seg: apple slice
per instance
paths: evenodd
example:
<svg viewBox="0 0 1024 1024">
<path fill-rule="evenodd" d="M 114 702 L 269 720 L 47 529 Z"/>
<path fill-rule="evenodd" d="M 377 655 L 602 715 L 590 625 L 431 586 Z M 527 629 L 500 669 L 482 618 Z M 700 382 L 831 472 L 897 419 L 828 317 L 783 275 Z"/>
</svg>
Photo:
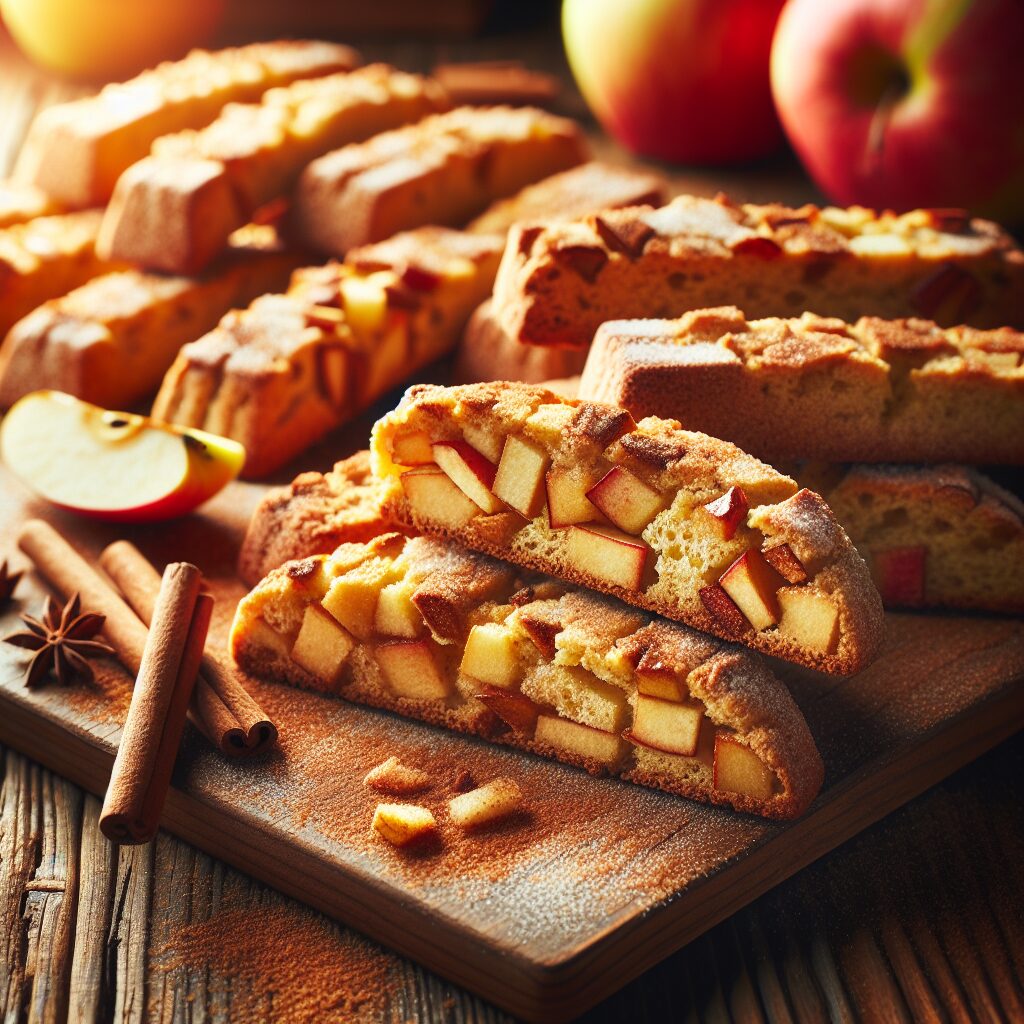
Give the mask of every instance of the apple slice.
<svg viewBox="0 0 1024 1024">
<path fill-rule="evenodd" d="M 401 476 L 400 483 L 413 511 L 417 516 L 449 529 L 459 529 L 482 512 L 480 507 L 468 497 L 438 466 L 431 465 L 410 470 Z"/>
<path fill-rule="evenodd" d="M 703 605 L 720 630 L 727 636 L 736 637 L 748 632 L 751 628 L 749 623 L 732 599 L 718 583 L 703 588 L 698 592 Z"/>
<path fill-rule="evenodd" d="M 473 626 L 467 639 L 460 667 L 461 672 L 481 682 L 504 688 L 514 687 L 521 675 L 513 635 L 510 629 L 501 623 L 485 623 Z"/>
<path fill-rule="evenodd" d="M 306 608 L 302 623 L 291 650 L 291 657 L 293 661 L 327 686 L 332 686 L 338 681 L 348 657 L 356 643 L 352 635 L 318 604 L 311 604 Z"/>
<path fill-rule="evenodd" d="M 783 543 L 772 547 L 762 549 L 762 553 L 769 564 L 790 584 L 800 584 L 806 582 L 809 578 L 807 570 L 794 553 L 788 544 Z"/>
<path fill-rule="evenodd" d="M 342 278 L 340 288 L 343 308 L 347 319 L 353 330 L 362 338 L 367 338 L 382 326 L 387 315 L 388 305 L 385 287 L 393 278 L 389 272 L 378 272 L 364 277 L 355 275 Z"/>
<path fill-rule="evenodd" d="M 513 779 L 506 777 L 499 777 L 483 786 L 452 798 L 448 803 L 449 814 L 453 823 L 464 829 L 473 829 L 506 817 L 518 809 L 522 800 L 522 793 L 519 786 Z"/>
<path fill-rule="evenodd" d="M 418 805 L 404 804 L 380 804 L 376 807 L 371 827 L 393 845 L 403 847 L 415 841 L 424 839 L 436 833 L 437 827 L 435 818 L 429 809 Z"/>
<path fill-rule="evenodd" d="M 758 800 L 766 800 L 772 796 L 774 775 L 754 752 L 727 734 L 720 732 L 715 736 L 714 759 L 714 789 L 746 795 Z"/>
<path fill-rule="evenodd" d="M 633 591 L 641 589 L 645 565 L 650 549 L 645 543 L 627 534 L 609 527 L 575 525 L 568 528 L 565 544 L 565 557 L 572 566 L 603 583 L 619 586 Z"/>
<path fill-rule="evenodd" d="M 544 478 L 550 462 L 547 452 L 539 446 L 523 440 L 515 435 L 509 435 L 505 441 L 493 484 L 493 492 L 504 503 L 528 519 L 534 518 L 543 508 L 545 499 Z"/>
<path fill-rule="evenodd" d="M 384 586 L 380 591 L 375 607 L 373 629 L 378 635 L 413 639 L 417 637 L 423 632 L 424 624 L 423 618 L 412 599 L 417 586 L 410 581 L 402 580 Z"/>
<path fill-rule="evenodd" d="M 784 582 L 758 551 L 751 549 L 735 560 L 720 578 L 719 583 L 755 630 L 768 629 L 779 621 L 780 613 L 775 593 Z"/>
<path fill-rule="evenodd" d="M 435 442 L 432 447 L 435 462 L 459 488 L 469 498 L 486 513 L 494 513 L 503 510 L 503 504 L 492 492 L 497 466 L 465 441 Z"/>
<path fill-rule="evenodd" d="M 647 649 L 642 655 L 633 674 L 638 693 L 671 701 L 683 701 L 688 695 L 687 688 L 674 671 L 668 667 Z"/>
<path fill-rule="evenodd" d="M 648 696 L 638 696 L 632 725 L 626 739 L 634 739 L 647 746 L 670 753 L 688 756 L 693 756 L 696 752 L 702 723 L 704 719 L 703 708 L 698 705 L 678 703 Z"/>
<path fill-rule="evenodd" d="M 37 391 L 23 397 L 12 407 L 0 426 L 0 456 L 7 467 L 37 494 L 61 508 L 95 518 L 121 522 L 152 522 L 183 515 L 213 496 L 240 473 L 246 453 L 239 443 L 195 429 L 160 423 L 135 414 L 109 411 L 57 391 Z"/>
<path fill-rule="evenodd" d="M 376 610 L 381 590 L 388 581 L 389 563 L 379 558 L 372 558 L 333 579 L 322 601 L 323 608 L 359 640 L 367 640 L 373 635 Z"/>
<path fill-rule="evenodd" d="M 534 738 L 536 742 L 546 744 L 558 750 L 607 765 L 613 765 L 621 760 L 624 749 L 623 742 L 619 735 L 600 730 L 553 715 L 542 714 L 538 716 Z"/>
<path fill-rule="evenodd" d="M 389 686 L 398 696 L 416 700 L 445 700 L 452 691 L 438 664 L 436 654 L 437 645 L 428 638 L 418 640 L 388 642 L 377 645 L 374 654 Z"/>
<path fill-rule="evenodd" d="M 587 492 L 594 482 L 577 467 L 569 469 L 552 469 L 545 474 L 545 487 L 549 524 L 553 530 L 575 524 L 595 522 L 600 514 L 587 497 Z"/>
<path fill-rule="evenodd" d="M 586 492 L 586 496 L 610 522 L 628 534 L 639 535 L 657 514 L 668 506 L 668 498 L 649 486 L 628 470 L 620 466 L 615 466 Z"/>
<path fill-rule="evenodd" d="M 398 435 L 394 438 L 391 452 L 393 461 L 399 465 L 408 466 L 419 466 L 433 463 L 433 454 L 429 437 L 424 431 L 413 431 Z"/>
<path fill-rule="evenodd" d="M 749 508 L 749 504 L 745 493 L 741 488 L 733 486 L 718 498 L 704 505 L 703 508 L 719 537 L 724 540 L 732 540 L 739 525 L 745 521 Z"/>
<path fill-rule="evenodd" d="M 923 546 L 908 546 L 886 549 L 870 549 L 871 572 L 884 604 L 890 607 L 918 607 L 924 603 L 927 554 L 927 548 Z"/>
<path fill-rule="evenodd" d="M 825 653 L 830 653 L 835 649 L 839 632 L 839 614 L 835 603 L 826 595 L 818 593 L 809 588 L 796 586 L 781 589 L 777 595 L 781 616 L 779 623 L 779 632 L 805 647 Z"/>
<path fill-rule="evenodd" d="M 499 718 L 517 732 L 532 735 L 535 729 L 539 712 L 539 706 L 529 698 L 520 693 L 484 684 L 474 696 Z"/>
</svg>

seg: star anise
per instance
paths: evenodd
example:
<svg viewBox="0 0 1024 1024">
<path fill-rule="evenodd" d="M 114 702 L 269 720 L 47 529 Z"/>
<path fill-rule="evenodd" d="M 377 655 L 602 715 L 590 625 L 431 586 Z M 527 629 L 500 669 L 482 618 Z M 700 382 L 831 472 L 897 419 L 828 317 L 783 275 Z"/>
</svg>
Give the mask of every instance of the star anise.
<svg viewBox="0 0 1024 1024">
<path fill-rule="evenodd" d="M 5 637 L 3 642 L 36 652 L 27 668 L 24 683 L 29 688 L 36 687 L 52 669 L 60 685 L 69 685 L 76 677 L 90 683 L 94 678 L 94 671 L 87 658 L 102 654 L 115 654 L 114 649 L 104 642 L 93 639 L 105 624 L 105 616 L 97 613 L 81 613 L 79 596 L 76 592 L 63 608 L 48 596 L 41 620 L 22 613 L 21 617 L 28 628 Z"/>
<path fill-rule="evenodd" d="M 22 576 L 23 572 L 10 573 L 6 559 L 0 565 L 0 607 L 7 602 L 12 596 L 14 590 Z"/>
</svg>

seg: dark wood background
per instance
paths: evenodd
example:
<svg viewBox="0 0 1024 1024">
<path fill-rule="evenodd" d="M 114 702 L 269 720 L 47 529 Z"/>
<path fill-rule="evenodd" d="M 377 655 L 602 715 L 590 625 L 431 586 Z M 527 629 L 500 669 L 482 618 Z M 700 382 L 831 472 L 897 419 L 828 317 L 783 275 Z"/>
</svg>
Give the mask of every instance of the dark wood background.
<svg viewBox="0 0 1024 1024">
<path fill-rule="evenodd" d="M 5 750 L 0 806 L 0 1012 L 4 1021 L 236 1021 L 505 1022 L 511 1019 L 485 1003 L 163 833 L 151 847 L 113 851 L 97 831 L 99 802 L 11 750 Z M 587 1022 L 627 1021 L 1024 1020 L 1024 738 L 1018 735 L 718 926 L 587 1014 Z M 366 55 L 427 71 L 437 60 L 510 56 L 565 74 L 556 32 L 549 26 L 455 43 L 359 42 Z M 69 88 L 34 73 L 0 40 L 0 170 L 9 166 L 34 109 L 69 94 Z M 710 194 L 722 187 L 739 198 L 804 200 L 816 194 L 788 156 L 748 171 L 674 175 L 678 186 Z M 227 945 L 203 956 L 169 947 L 169 935 L 229 913 L 249 935 L 244 957 Z M 310 991 L 335 979 L 341 993 L 366 976 L 367 999 L 330 1006 L 311 1001 Z M 287 970 L 287 954 L 296 942 L 311 949 L 303 972 Z M 565 109 L 582 114 L 579 98 L 567 87 Z M 602 153 L 625 160 L 610 143 L 598 142 Z M 313 460 L 328 458 L 323 446 Z"/>
</svg>

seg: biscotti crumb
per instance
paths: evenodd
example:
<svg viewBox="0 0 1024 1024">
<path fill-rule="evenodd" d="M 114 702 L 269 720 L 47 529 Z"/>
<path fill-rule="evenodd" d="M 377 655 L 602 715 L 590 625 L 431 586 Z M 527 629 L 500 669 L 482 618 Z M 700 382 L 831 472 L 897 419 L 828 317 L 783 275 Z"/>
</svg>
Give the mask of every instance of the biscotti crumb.
<svg viewBox="0 0 1024 1024">
<path fill-rule="evenodd" d="M 478 788 L 451 799 L 448 804 L 450 817 L 454 824 L 464 829 L 475 828 L 508 816 L 520 807 L 522 799 L 522 793 L 519 786 L 512 778 L 500 777 Z"/>
<path fill-rule="evenodd" d="M 383 804 L 377 804 L 372 823 L 372 828 L 389 842 L 396 846 L 403 847 L 415 841 L 423 839 L 435 833 L 437 828 L 435 819 L 431 811 L 424 806 L 405 804 Z"/>
<path fill-rule="evenodd" d="M 366 786 L 379 792 L 394 795 L 414 794 L 429 788 L 431 784 L 430 776 L 421 770 L 403 765 L 396 756 L 391 756 L 368 772 L 363 781 Z"/>
</svg>

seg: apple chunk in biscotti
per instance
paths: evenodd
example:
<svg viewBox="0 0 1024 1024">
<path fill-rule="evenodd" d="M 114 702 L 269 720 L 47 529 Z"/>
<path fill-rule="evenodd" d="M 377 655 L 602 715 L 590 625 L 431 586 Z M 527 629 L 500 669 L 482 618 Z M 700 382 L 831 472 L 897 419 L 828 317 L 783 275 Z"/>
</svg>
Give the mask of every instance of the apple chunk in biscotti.
<svg viewBox="0 0 1024 1024">
<path fill-rule="evenodd" d="M 497 382 L 456 387 L 417 385 L 375 426 L 372 444 L 373 471 L 385 484 L 384 508 L 395 520 L 419 531 L 454 538 L 472 548 L 529 569 L 594 588 L 633 604 L 773 655 L 829 673 L 848 674 L 866 666 L 878 649 L 882 631 L 881 605 L 867 568 L 823 498 L 727 442 L 682 429 L 677 422 L 649 417 L 638 423 L 620 407 L 562 398 L 540 387 Z"/>
</svg>

